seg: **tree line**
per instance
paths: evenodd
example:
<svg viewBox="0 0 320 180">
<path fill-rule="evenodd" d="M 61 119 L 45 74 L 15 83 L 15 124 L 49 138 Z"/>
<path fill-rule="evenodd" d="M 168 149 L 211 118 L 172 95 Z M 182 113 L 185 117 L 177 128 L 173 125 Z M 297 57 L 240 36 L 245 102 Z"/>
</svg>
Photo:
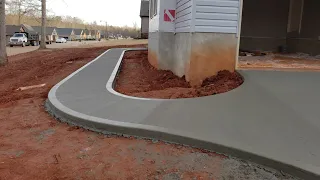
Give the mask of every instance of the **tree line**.
<svg viewBox="0 0 320 180">
<path fill-rule="evenodd" d="M 81 19 L 77 17 L 67 16 L 55 16 L 50 9 L 47 9 L 48 14 L 47 15 L 47 23 L 46 23 L 48 27 L 69 28 L 80 29 L 99 30 L 102 32 L 107 31 L 111 34 L 120 34 L 124 36 L 131 37 L 139 36 L 139 29 L 136 23 L 133 23 L 133 27 L 126 26 L 122 27 L 114 26 L 98 25 L 99 22 L 95 21 L 90 23 L 86 23 Z M 6 7 L 6 25 L 16 25 L 27 24 L 33 26 L 41 26 L 41 2 L 38 0 L 7 0 Z"/>
<path fill-rule="evenodd" d="M 56 16 L 48 15 L 47 18 L 47 27 L 67 28 L 80 29 L 99 30 L 102 32 L 108 31 L 108 33 L 113 34 L 120 34 L 124 36 L 132 37 L 133 38 L 139 35 L 140 29 L 141 28 L 138 28 L 137 24 L 133 24 L 133 27 L 125 26 L 122 27 L 109 25 L 98 25 L 98 22 L 86 23 L 82 20 L 78 18 L 69 16 Z M 15 14 L 7 14 L 6 17 L 6 24 L 9 25 L 16 25 L 27 24 L 31 26 L 41 26 L 41 17 L 35 17 L 27 15 L 23 16 L 20 21 L 19 15 Z"/>
</svg>

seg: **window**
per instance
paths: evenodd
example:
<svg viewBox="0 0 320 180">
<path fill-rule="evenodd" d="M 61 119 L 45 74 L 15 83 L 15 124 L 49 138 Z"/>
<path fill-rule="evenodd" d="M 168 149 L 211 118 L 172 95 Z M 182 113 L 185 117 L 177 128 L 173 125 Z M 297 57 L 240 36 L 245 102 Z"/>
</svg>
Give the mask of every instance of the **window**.
<svg viewBox="0 0 320 180">
<path fill-rule="evenodd" d="M 20 34 L 14 34 L 13 37 L 24 37 L 24 34 L 18 33 Z"/>
<path fill-rule="evenodd" d="M 157 8 L 158 0 L 150 0 L 150 9 L 149 7 L 150 13 L 150 17 L 151 19 L 157 15 Z"/>
</svg>

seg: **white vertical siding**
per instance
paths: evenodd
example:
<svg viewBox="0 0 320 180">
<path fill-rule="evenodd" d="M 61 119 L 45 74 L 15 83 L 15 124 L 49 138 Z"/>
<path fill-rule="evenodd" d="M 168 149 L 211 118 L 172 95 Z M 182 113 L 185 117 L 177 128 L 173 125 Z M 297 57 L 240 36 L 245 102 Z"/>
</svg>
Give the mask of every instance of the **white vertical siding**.
<svg viewBox="0 0 320 180">
<path fill-rule="evenodd" d="M 160 6 L 157 17 L 150 20 L 150 27 L 149 31 L 152 32 L 160 31 L 161 32 L 206 32 L 229 33 L 238 34 L 238 26 L 240 10 L 240 0 L 158 0 Z M 168 22 L 164 22 L 163 16 L 166 9 L 176 9 L 176 17 L 173 23 Z M 158 27 L 152 28 L 152 25 L 158 25 Z M 156 20 L 157 23 L 152 22 Z"/>
<path fill-rule="evenodd" d="M 191 31 L 192 21 L 192 10 L 193 0 L 176 0 L 176 11 L 175 28 L 175 32 L 189 32 Z"/>
<path fill-rule="evenodd" d="M 213 32 L 228 33 L 232 33 L 236 34 L 238 30 L 239 12 L 239 4 L 240 6 L 239 0 L 193 0 L 197 2 L 195 2 L 193 22 L 195 32 Z"/>
<path fill-rule="evenodd" d="M 159 3 L 160 1 L 160 10 L 158 14 L 160 14 L 160 24 L 159 31 L 162 32 L 175 32 L 175 22 L 172 22 L 164 21 L 164 16 L 165 10 L 175 10 L 176 8 L 176 0 L 158 0 Z"/>
<path fill-rule="evenodd" d="M 159 16 L 160 8 L 160 3 L 163 3 L 159 1 L 161 0 L 158 0 L 157 3 L 158 3 L 157 6 L 157 15 L 156 15 L 152 18 L 149 19 L 149 32 L 158 32 L 160 28 L 160 14 Z M 150 10 L 150 4 L 152 3 L 149 3 L 149 12 Z"/>
</svg>

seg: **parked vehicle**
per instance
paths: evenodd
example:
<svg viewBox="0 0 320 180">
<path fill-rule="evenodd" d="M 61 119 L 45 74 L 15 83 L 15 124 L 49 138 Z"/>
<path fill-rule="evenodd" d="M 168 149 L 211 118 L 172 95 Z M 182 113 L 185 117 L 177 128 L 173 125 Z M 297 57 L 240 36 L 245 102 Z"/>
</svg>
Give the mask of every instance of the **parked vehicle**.
<svg viewBox="0 0 320 180">
<path fill-rule="evenodd" d="M 64 38 L 58 38 L 56 41 L 56 43 L 67 43 L 67 40 Z"/>
<path fill-rule="evenodd" d="M 19 33 L 21 32 L 17 32 L 11 37 L 9 43 L 10 47 L 16 46 L 20 46 L 24 47 L 30 45 L 35 46 L 39 44 L 39 39 L 37 34 L 30 34 L 25 32 Z"/>
</svg>

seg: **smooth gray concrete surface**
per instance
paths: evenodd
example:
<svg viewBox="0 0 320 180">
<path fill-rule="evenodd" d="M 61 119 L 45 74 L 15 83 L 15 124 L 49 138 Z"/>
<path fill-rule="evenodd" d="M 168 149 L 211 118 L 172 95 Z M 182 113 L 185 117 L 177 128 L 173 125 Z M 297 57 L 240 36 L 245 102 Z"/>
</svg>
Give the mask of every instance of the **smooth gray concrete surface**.
<svg viewBox="0 0 320 180">
<path fill-rule="evenodd" d="M 106 86 L 112 86 L 108 80 L 110 76 L 115 76 L 114 69 L 117 65 L 124 49 L 112 49 L 77 71 L 55 86 L 50 92 L 46 106 L 51 114 L 63 121 L 99 132 L 125 134 L 158 139 L 174 142 L 211 150 L 248 160 L 286 172 L 305 179 L 320 179 L 320 95 L 320 73 L 312 72 L 285 72 L 263 71 L 240 71 L 246 80 L 242 86 L 228 93 L 207 97 L 192 99 L 168 100 L 150 100 L 124 97 L 107 90 Z"/>
</svg>

